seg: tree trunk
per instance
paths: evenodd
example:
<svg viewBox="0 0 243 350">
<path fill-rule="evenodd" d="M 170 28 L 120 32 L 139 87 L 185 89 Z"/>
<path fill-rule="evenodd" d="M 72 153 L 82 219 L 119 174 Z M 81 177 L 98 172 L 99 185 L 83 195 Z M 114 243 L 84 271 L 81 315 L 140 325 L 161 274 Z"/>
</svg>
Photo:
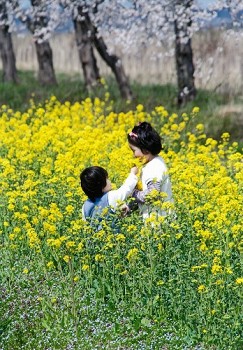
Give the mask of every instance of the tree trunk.
<svg viewBox="0 0 243 350">
<path fill-rule="evenodd" d="M 82 66 L 84 77 L 86 87 L 89 92 L 92 91 L 93 87 L 99 83 L 100 79 L 99 69 L 98 68 L 96 59 L 94 54 L 91 40 L 90 33 L 85 17 L 82 12 L 82 8 L 79 6 L 78 11 L 80 16 L 82 16 L 82 20 L 75 19 L 73 20 L 74 24 L 76 42 L 78 50 L 80 62 Z"/>
<path fill-rule="evenodd" d="M 43 85 L 56 85 L 57 83 L 56 79 L 53 65 L 52 50 L 50 46 L 49 41 L 46 41 L 39 43 L 36 40 L 35 44 L 38 62 L 39 69 L 38 74 L 38 79 L 40 84 Z"/>
<path fill-rule="evenodd" d="M 115 55 L 109 55 L 107 47 L 102 37 L 98 36 L 97 29 L 93 24 L 90 19 L 88 12 L 82 10 L 82 7 L 79 7 L 79 13 L 82 17 L 82 22 L 76 22 L 76 26 L 78 23 L 83 26 L 83 38 L 78 33 L 75 27 L 75 32 L 77 33 L 76 40 L 82 40 L 83 46 L 87 45 L 86 49 L 87 53 L 86 55 L 83 53 L 86 57 L 86 62 L 88 57 L 90 57 L 90 68 L 91 72 L 95 71 L 96 61 L 94 66 L 92 65 L 91 56 L 90 52 L 94 43 L 97 50 L 102 58 L 111 69 L 115 76 L 120 90 L 121 97 L 127 100 L 132 100 L 133 96 L 132 92 L 130 88 L 128 80 L 125 74 L 123 66 L 121 60 Z M 81 43 L 78 43 L 78 46 L 80 46 L 80 51 L 82 51 Z"/>
<path fill-rule="evenodd" d="M 89 16 L 87 15 L 86 15 L 89 26 L 93 36 L 94 45 L 102 58 L 111 69 L 115 76 L 118 84 L 121 96 L 123 98 L 127 100 L 132 100 L 133 96 L 128 79 L 126 76 L 122 63 L 120 58 L 119 58 L 115 55 L 110 55 L 108 51 L 108 49 L 102 37 L 98 35 L 97 29 L 92 23 Z"/>
<path fill-rule="evenodd" d="M 177 72 L 178 90 L 178 104 L 181 106 L 194 99 L 196 95 L 196 90 L 194 82 L 194 74 L 193 53 L 191 45 L 191 41 L 188 30 L 191 25 L 191 20 L 189 15 L 192 2 L 192 0 L 185 0 L 177 2 L 178 9 L 183 5 L 183 19 L 181 19 L 181 12 L 179 14 L 175 12 L 176 16 L 174 28 L 175 28 L 175 48 L 176 66 Z"/>
<path fill-rule="evenodd" d="M 53 59 L 52 50 L 50 45 L 49 40 L 46 40 L 42 37 L 35 37 L 35 32 L 41 28 L 46 27 L 48 21 L 46 13 L 46 4 L 41 0 L 31 0 L 31 5 L 33 6 L 35 14 L 33 18 L 28 17 L 28 18 L 23 20 L 27 25 L 28 28 L 33 35 L 35 40 L 35 44 L 37 56 L 39 70 L 38 71 L 38 80 L 41 85 L 57 85 L 57 81 L 56 79 L 55 72 L 53 64 Z"/>
<path fill-rule="evenodd" d="M 133 99 L 133 95 L 127 78 L 121 61 L 116 55 L 110 55 L 108 52 L 107 47 L 102 37 L 97 36 L 97 32 L 95 29 L 94 38 L 94 43 L 96 48 L 100 55 L 107 64 L 112 70 L 116 78 L 119 88 L 122 99 L 123 98 L 127 100 L 131 100 Z"/>
<path fill-rule="evenodd" d="M 9 29 L 8 25 L 4 24 L 0 25 L 0 49 L 2 61 L 3 71 L 3 81 L 6 82 L 10 82 L 17 83 L 18 79 L 17 75 L 17 71 L 16 67 L 14 50 L 13 49 L 11 33 L 9 33 Z M 4 20 L 8 20 L 6 7 L 4 2 L 0 2 L 0 21 L 4 22 Z"/>
</svg>

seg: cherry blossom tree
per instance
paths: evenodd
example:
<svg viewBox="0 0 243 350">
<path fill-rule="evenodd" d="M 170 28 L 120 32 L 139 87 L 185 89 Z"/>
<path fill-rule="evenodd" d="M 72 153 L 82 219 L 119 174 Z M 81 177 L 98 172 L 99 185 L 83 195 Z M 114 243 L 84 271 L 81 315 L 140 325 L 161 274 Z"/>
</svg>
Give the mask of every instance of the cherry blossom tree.
<svg viewBox="0 0 243 350">
<path fill-rule="evenodd" d="M 51 12 L 55 9 L 56 2 L 51 0 L 47 1 L 39 0 L 31 0 L 30 2 L 31 6 L 26 9 L 21 8 L 18 0 L 12 0 L 12 9 L 14 14 L 16 18 L 20 19 L 24 23 L 25 23 L 30 32 L 32 33 L 35 45 L 39 69 L 38 72 L 38 79 L 40 84 L 45 85 L 56 85 L 57 83 L 53 63 L 53 57 L 48 35 L 52 32 L 56 25 L 56 21 L 55 12 Z"/>
<path fill-rule="evenodd" d="M 111 1 L 104 1 L 100 3 L 95 20 L 99 28 L 101 33 L 108 30 L 113 31 L 113 35 L 119 39 L 122 36 L 126 38 L 126 42 L 120 40 L 129 51 L 129 45 L 134 47 L 139 40 L 144 43 L 147 47 L 153 43 L 160 44 L 165 41 L 174 43 L 174 50 L 178 84 L 178 103 L 182 105 L 193 99 L 196 95 L 196 90 L 194 82 L 194 72 L 193 53 L 191 45 L 191 37 L 192 15 L 193 0 L 152 0 L 149 2 L 144 0 L 124 1 L 115 0 Z"/>
<path fill-rule="evenodd" d="M 173 45 L 173 54 L 175 58 L 175 67 L 177 75 L 178 87 L 178 104 L 182 105 L 194 99 L 196 95 L 196 89 L 194 81 L 194 69 L 193 52 L 191 42 L 192 36 L 216 17 L 219 10 L 228 9 L 232 16 L 232 26 L 237 29 L 239 25 L 237 18 L 237 14 L 243 10 L 243 2 L 240 0 L 216 0 L 209 2 L 207 7 L 201 6 L 203 1 L 195 0 L 109 0 L 100 2 L 93 20 L 99 30 L 100 35 L 104 35 L 108 32 L 112 33 L 113 45 L 115 41 L 127 51 L 139 43 L 147 47 L 152 47 L 152 43 L 158 46 L 165 44 Z M 158 66 L 158 71 L 164 68 Z M 150 55 L 153 56 L 152 50 Z"/>
<path fill-rule="evenodd" d="M 9 18 L 7 5 L 5 0 L 0 0 L 0 51 L 2 60 L 3 72 L 3 82 L 12 82 L 16 83 L 18 81 L 17 72 L 15 61 L 15 56 L 13 48 L 11 33 L 11 19 Z"/>
<path fill-rule="evenodd" d="M 72 16 L 74 25 L 76 42 L 80 60 L 82 66 L 86 88 L 91 91 L 93 87 L 100 83 L 100 75 L 99 70 L 94 52 L 93 44 L 91 39 L 92 33 L 92 24 L 90 20 L 88 12 L 86 12 L 84 6 L 77 6 L 77 13 L 75 16 L 75 11 L 72 12 Z"/>
<path fill-rule="evenodd" d="M 206 7 L 201 5 L 203 0 L 71 0 L 30 0 L 32 6 L 24 12 L 19 5 L 20 0 L 8 0 L 8 11 L 11 7 L 13 15 L 24 22 L 32 33 L 35 41 L 39 66 L 39 79 L 41 83 L 56 83 L 55 75 L 52 60 L 52 53 L 49 42 L 50 37 L 58 26 L 65 21 L 72 21 L 74 26 L 76 42 L 87 88 L 90 90 L 100 82 L 99 68 L 95 57 L 96 51 L 111 69 L 117 80 L 123 98 L 129 99 L 133 96 L 121 61 L 114 49 L 116 42 L 127 52 L 132 48 L 141 47 L 141 44 L 151 49 L 153 44 L 161 47 L 166 43 L 170 54 L 175 56 L 175 68 L 178 84 L 178 104 L 182 105 L 194 99 L 196 92 L 194 77 L 195 66 L 191 41 L 194 34 L 202 28 L 216 16 L 218 10 L 228 9 L 232 19 L 232 30 L 238 30 L 240 23 L 238 14 L 243 10 L 243 2 L 239 0 L 214 0 Z M 0 0 L 1 24 L 1 30 L 7 25 L 6 12 L 3 5 L 4 1 Z M 154 56 L 152 48 L 150 57 Z M 164 68 L 158 66 L 158 71 Z"/>
<path fill-rule="evenodd" d="M 81 64 L 83 69 L 85 82 L 86 86 L 89 90 L 100 81 L 100 76 L 94 51 L 95 48 L 100 56 L 111 69 L 114 74 L 118 84 L 121 95 L 124 99 L 131 100 L 133 96 L 131 89 L 120 58 L 114 54 L 110 54 L 109 50 L 105 42 L 96 25 L 93 21 L 98 10 L 99 5 L 104 1 L 100 0 L 93 1 L 77 0 L 72 1 L 68 0 L 61 0 L 60 3 L 64 10 L 64 14 L 68 19 L 71 17 L 73 21 L 74 25 L 76 41 Z"/>
<path fill-rule="evenodd" d="M 39 81 L 43 84 L 55 84 L 56 80 L 52 60 L 52 53 L 49 41 L 50 37 L 58 26 L 67 21 L 73 21 L 75 32 L 75 36 L 79 55 L 84 75 L 85 84 L 89 92 L 95 86 L 100 83 L 100 75 L 94 51 L 96 49 L 102 58 L 109 66 L 115 75 L 122 97 L 126 99 L 131 100 L 133 96 L 120 59 L 115 55 L 110 55 L 107 47 L 103 39 L 100 35 L 94 23 L 92 22 L 91 17 L 96 10 L 97 12 L 97 7 L 101 1 L 67 0 L 29 0 L 32 6 L 24 10 L 19 5 L 20 0 L 9 0 L 13 4 L 13 9 L 14 15 L 27 25 L 34 38 L 39 66 Z"/>
<path fill-rule="evenodd" d="M 181 1 L 177 0 L 175 3 L 174 13 L 175 13 L 174 25 L 175 37 L 175 54 L 177 75 L 178 87 L 178 105 L 185 105 L 189 101 L 194 99 L 196 95 L 196 90 L 194 80 L 194 72 L 193 53 L 191 43 L 191 39 L 189 35 L 189 30 L 191 26 L 192 21 L 191 16 L 191 9 L 193 0 L 185 0 Z"/>
</svg>

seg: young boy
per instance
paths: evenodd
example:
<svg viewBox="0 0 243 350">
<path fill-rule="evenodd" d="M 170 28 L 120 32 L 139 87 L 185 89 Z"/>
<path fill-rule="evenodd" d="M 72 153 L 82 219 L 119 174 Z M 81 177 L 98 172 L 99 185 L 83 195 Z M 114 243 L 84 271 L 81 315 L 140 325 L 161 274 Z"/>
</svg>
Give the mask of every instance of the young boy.
<svg viewBox="0 0 243 350">
<path fill-rule="evenodd" d="M 129 175 L 121 187 L 116 190 L 112 190 L 111 180 L 109 180 L 107 171 L 103 168 L 98 166 L 93 166 L 85 169 L 81 172 L 80 176 L 81 186 L 84 192 L 88 196 L 88 200 L 85 201 L 83 205 L 82 210 L 83 219 L 91 218 L 92 223 L 94 219 L 98 219 L 98 223 L 101 220 L 102 212 L 104 209 L 109 207 L 110 212 L 114 213 L 117 207 L 118 201 L 122 201 L 128 198 L 132 193 L 137 183 L 138 179 L 136 175 L 139 172 L 137 167 L 132 167 Z"/>
</svg>

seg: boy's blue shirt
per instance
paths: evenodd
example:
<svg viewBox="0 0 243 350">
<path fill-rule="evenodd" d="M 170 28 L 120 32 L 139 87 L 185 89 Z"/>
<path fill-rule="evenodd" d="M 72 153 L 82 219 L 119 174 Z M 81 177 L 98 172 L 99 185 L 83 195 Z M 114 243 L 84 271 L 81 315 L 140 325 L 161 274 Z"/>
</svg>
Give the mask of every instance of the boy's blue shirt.
<svg viewBox="0 0 243 350">
<path fill-rule="evenodd" d="M 89 199 L 84 202 L 83 209 L 84 215 L 86 220 L 88 220 L 93 228 L 98 231 L 102 229 L 102 221 L 105 220 L 110 223 L 111 227 L 117 231 L 117 226 L 118 222 L 116 216 L 114 216 L 114 212 L 111 208 L 108 201 L 108 192 L 101 196 L 103 197 L 98 198 L 93 202 Z M 105 208 L 109 209 L 107 214 L 103 215 L 102 212 Z"/>
<path fill-rule="evenodd" d="M 103 209 L 107 207 L 109 207 L 108 196 L 108 192 L 101 196 L 103 197 L 98 198 L 93 202 L 89 199 L 84 202 L 84 215 L 86 219 L 88 218 L 92 219 L 101 214 Z"/>
</svg>

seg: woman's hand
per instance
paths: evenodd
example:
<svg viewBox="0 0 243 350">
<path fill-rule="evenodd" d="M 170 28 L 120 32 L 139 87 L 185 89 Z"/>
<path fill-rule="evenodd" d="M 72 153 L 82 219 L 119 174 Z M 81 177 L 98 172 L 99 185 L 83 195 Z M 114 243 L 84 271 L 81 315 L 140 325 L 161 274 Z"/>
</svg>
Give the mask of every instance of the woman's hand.
<svg viewBox="0 0 243 350">
<path fill-rule="evenodd" d="M 135 175 L 137 175 L 139 170 L 137 166 L 133 166 L 135 167 L 132 167 L 130 172 Z"/>
</svg>

